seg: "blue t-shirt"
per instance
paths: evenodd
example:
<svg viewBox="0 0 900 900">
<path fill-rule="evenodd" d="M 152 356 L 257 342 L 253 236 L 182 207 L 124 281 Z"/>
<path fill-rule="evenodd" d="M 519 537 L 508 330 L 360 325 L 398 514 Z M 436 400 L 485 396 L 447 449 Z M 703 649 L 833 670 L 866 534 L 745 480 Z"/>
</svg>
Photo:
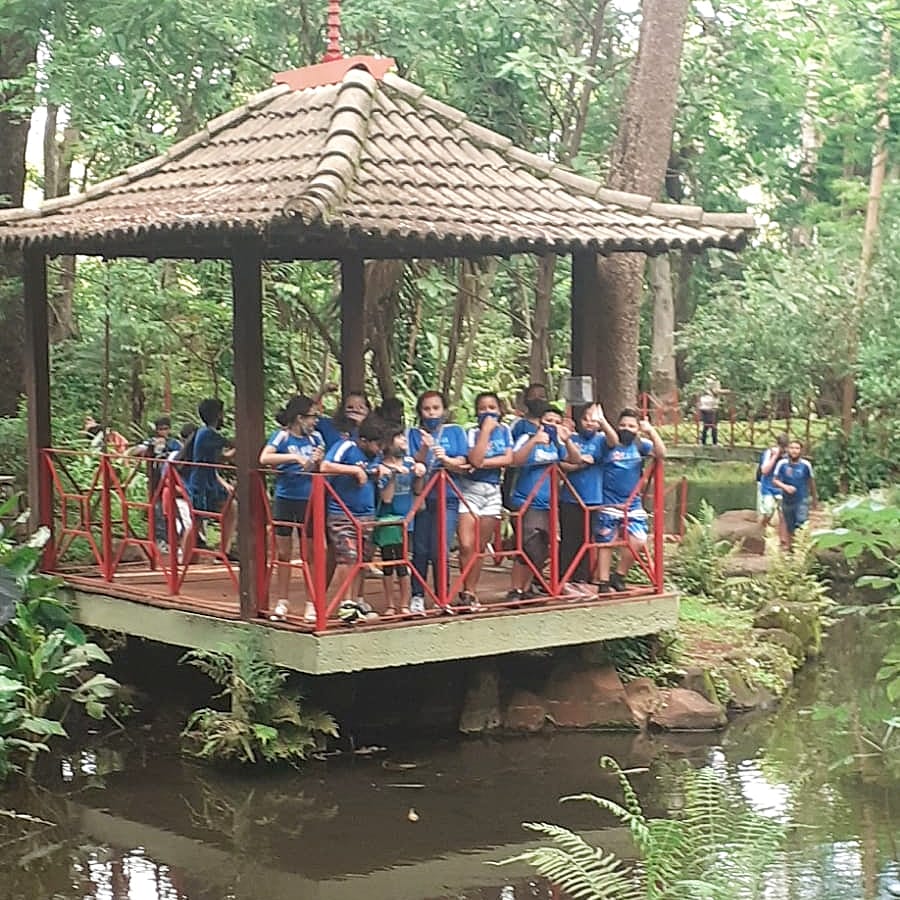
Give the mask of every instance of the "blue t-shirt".
<svg viewBox="0 0 900 900">
<path fill-rule="evenodd" d="M 648 456 L 654 448 L 650 440 L 637 438 L 633 443 L 607 449 L 603 459 L 603 503 L 621 506 L 628 503 L 629 497 L 638 485 L 642 474 L 644 457 Z M 629 510 L 641 510 L 641 496 L 635 495 L 631 501 Z M 610 514 L 615 515 L 617 510 L 608 510 Z"/>
<path fill-rule="evenodd" d="M 511 427 L 511 435 L 514 443 L 520 439 L 524 435 L 530 435 L 536 433 L 538 429 L 538 425 L 525 418 L 520 418 L 515 421 Z"/>
<path fill-rule="evenodd" d="M 461 426 L 454 424 L 443 424 L 432 434 L 435 444 L 444 448 L 447 456 L 452 457 L 466 457 L 468 453 L 468 447 L 466 435 Z M 415 458 L 423 442 L 422 431 L 416 427 L 409 430 L 408 439 L 409 454 Z M 429 449 L 424 460 L 426 471 L 425 479 L 426 483 L 441 466 L 440 462 L 435 458 L 433 449 Z M 446 492 L 447 502 L 458 504 L 459 498 L 451 486 L 447 485 Z M 430 491 L 427 499 L 427 503 L 435 503 L 437 499 L 437 491 Z"/>
<path fill-rule="evenodd" d="M 534 443 L 527 459 L 519 468 L 512 499 L 512 507 L 518 510 L 525 503 L 532 491 L 545 473 L 547 467 L 565 458 L 565 449 L 557 444 L 552 442 L 548 444 Z M 536 510 L 547 510 L 550 506 L 550 477 L 542 481 L 528 508 Z M 515 443 L 514 450 L 519 450 L 530 440 L 531 435 L 523 434 Z"/>
<path fill-rule="evenodd" d="M 194 439 L 192 461 L 196 463 L 214 464 L 220 462 L 221 454 L 229 442 L 218 431 L 208 426 L 204 425 L 197 430 Z M 190 483 L 189 488 L 193 496 L 199 496 L 205 493 L 215 493 L 221 490 L 217 477 L 217 469 L 210 465 L 191 467 L 190 476 Z"/>
<path fill-rule="evenodd" d="M 510 430 L 505 424 L 499 422 L 491 433 L 485 455 L 485 459 L 495 458 L 504 455 L 513 447 L 513 441 Z M 501 478 L 501 468 L 488 468 L 486 469 L 475 469 L 467 478 L 473 481 L 499 485 Z M 481 430 L 479 426 L 475 426 L 468 429 L 467 436 L 467 443 L 469 452 L 475 447 Z"/>
<path fill-rule="evenodd" d="M 578 502 L 578 498 L 587 506 L 600 506 L 603 502 L 603 471 L 604 455 L 607 449 L 606 436 L 600 432 L 583 434 L 579 432 L 572 436 L 571 441 L 579 450 L 582 455 L 593 457 L 594 463 L 574 471 L 566 473 L 568 480 L 578 497 L 576 497 L 564 481 L 561 487 L 560 496 L 561 502 L 573 504 Z"/>
<path fill-rule="evenodd" d="M 394 485 L 394 493 L 391 502 L 378 501 L 378 516 L 404 518 L 408 515 L 412 507 L 414 500 L 413 486 L 416 479 L 414 470 L 415 460 L 410 456 L 406 456 L 402 461 L 403 471 L 397 470 L 390 476 L 383 476 L 379 479 L 377 484 L 379 491 L 383 491 L 392 481 Z M 412 531 L 413 525 L 413 518 L 407 524 L 407 530 Z"/>
<path fill-rule="evenodd" d="M 326 449 L 330 449 L 334 445 L 347 438 L 355 441 L 358 436 L 358 427 L 354 427 L 347 431 L 341 431 L 335 424 L 334 418 L 330 417 L 320 416 L 317 420 L 316 425 L 316 429 L 323 439 Z"/>
<path fill-rule="evenodd" d="M 793 463 L 790 459 L 786 458 L 777 463 L 773 476 L 783 483 L 797 488 L 794 494 L 783 492 L 783 503 L 790 505 L 802 503 L 808 499 L 810 491 L 809 487 L 810 481 L 813 477 L 813 471 L 811 463 L 807 460 L 802 458 Z"/>
<path fill-rule="evenodd" d="M 297 458 L 297 462 L 289 462 L 279 463 L 277 467 L 278 473 L 275 484 L 275 497 L 293 500 L 308 500 L 311 492 L 312 480 L 310 473 L 303 468 L 312 457 L 317 448 L 324 448 L 324 440 L 318 432 L 307 435 L 298 436 L 287 430 L 282 429 L 273 433 L 266 444 L 280 453 L 289 453 Z"/>
<path fill-rule="evenodd" d="M 375 483 L 371 476 L 362 486 L 354 475 L 331 475 L 328 479 L 334 491 L 352 515 L 356 517 L 373 517 L 375 513 Z M 374 469 L 378 464 L 378 458 L 370 459 L 352 440 L 343 440 L 328 449 L 325 456 L 325 460 L 346 465 L 355 465 L 363 462 L 368 470 Z M 327 502 L 327 515 L 346 517 L 347 513 L 330 491 Z"/>
<path fill-rule="evenodd" d="M 759 488 L 761 494 L 782 497 L 782 491 L 774 485 L 774 477 L 778 462 L 768 474 L 760 473 Z M 760 468 L 765 464 L 769 456 L 770 449 L 766 449 L 760 454 L 759 464 Z"/>
</svg>

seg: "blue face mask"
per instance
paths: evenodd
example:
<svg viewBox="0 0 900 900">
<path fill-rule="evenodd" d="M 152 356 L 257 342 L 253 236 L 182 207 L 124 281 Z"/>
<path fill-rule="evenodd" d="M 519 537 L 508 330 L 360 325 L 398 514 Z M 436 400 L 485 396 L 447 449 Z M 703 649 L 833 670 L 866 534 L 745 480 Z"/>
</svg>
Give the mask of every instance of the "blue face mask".
<svg viewBox="0 0 900 900">
<path fill-rule="evenodd" d="M 499 414 L 494 412 L 485 412 L 477 415 L 477 421 L 479 426 L 483 424 L 487 419 L 492 419 L 499 420 Z"/>
<path fill-rule="evenodd" d="M 551 444 L 555 444 L 558 442 L 558 438 L 557 427 L 553 425 L 544 424 L 542 427 L 544 432 L 549 436 Z"/>
<path fill-rule="evenodd" d="M 442 425 L 444 420 L 443 417 L 430 417 L 428 418 L 423 418 L 422 421 L 423 426 L 429 431 L 435 431 Z"/>
</svg>

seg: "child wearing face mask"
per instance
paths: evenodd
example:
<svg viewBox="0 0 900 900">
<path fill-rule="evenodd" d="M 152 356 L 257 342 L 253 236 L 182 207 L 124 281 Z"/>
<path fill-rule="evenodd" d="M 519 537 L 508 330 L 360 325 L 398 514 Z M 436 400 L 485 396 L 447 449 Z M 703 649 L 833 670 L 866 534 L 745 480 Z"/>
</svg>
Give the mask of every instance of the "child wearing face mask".
<svg viewBox="0 0 900 900">
<path fill-rule="evenodd" d="M 601 548 L 598 555 L 598 593 L 603 594 L 627 590 L 625 578 L 637 555 L 646 544 L 648 535 L 647 515 L 643 508 L 640 495 L 631 496 L 640 482 L 644 459 L 648 457 L 664 459 L 666 451 L 664 442 L 648 420 L 642 420 L 637 410 L 628 407 L 619 414 L 617 432 L 619 445 L 607 450 L 603 458 L 603 491 L 604 509 L 596 516 L 595 537 L 599 543 L 608 543 L 623 537 L 627 543 L 621 550 L 616 572 L 610 574 L 612 555 L 612 548 Z M 628 511 L 627 533 L 625 527 L 625 506 Z"/>
<path fill-rule="evenodd" d="M 409 435 L 409 451 L 416 461 L 424 465 L 427 495 L 425 503 L 415 517 L 413 565 L 419 577 L 412 582 L 411 613 L 421 615 L 425 613 L 424 585 L 430 563 L 433 571 L 435 589 L 438 595 L 448 590 L 450 544 L 456 530 L 459 511 L 459 496 L 450 484 L 446 489 L 446 515 L 444 523 L 445 555 L 448 562 L 443 572 L 439 571 L 439 550 L 438 499 L 440 487 L 437 483 L 429 491 L 427 483 L 437 471 L 443 469 L 455 478 L 470 471 L 467 455 L 468 449 L 465 432 L 460 426 L 446 422 L 447 414 L 446 402 L 442 394 L 436 391 L 427 391 L 418 398 L 416 409 L 420 427 L 411 429 Z"/>
<path fill-rule="evenodd" d="M 349 391 L 343 398 L 339 408 L 332 417 L 319 416 L 316 423 L 316 428 L 322 436 L 327 450 L 340 441 L 347 438 L 355 440 L 357 436 L 360 423 L 370 414 L 371 408 L 368 398 L 363 391 Z"/>
<path fill-rule="evenodd" d="M 382 463 L 383 430 L 378 422 L 369 417 L 360 423 L 356 440 L 346 438 L 331 446 L 327 451 L 320 467 L 323 474 L 328 475 L 331 487 L 326 504 L 326 521 L 328 536 L 334 549 L 336 566 L 332 580 L 335 590 L 334 598 L 340 602 L 348 595 L 364 619 L 377 619 L 378 615 L 363 598 L 363 585 L 364 573 L 360 564 L 372 562 L 373 556 L 373 530 L 376 508 L 375 480 L 390 473 Z"/>
<path fill-rule="evenodd" d="M 307 509 L 312 487 L 311 473 L 316 471 L 324 456 L 324 440 L 316 429 L 315 401 L 309 397 L 298 395 L 291 398 L 282 410 L 276 414 L 276 420 L 282 427 L 271 435 L 259 458 L 260 466 L 275 466 L 278 472 L 275 482 L 273 512 L 278 560 L 283 564 L 278 566 L 276 576 L 278 598 L 270 616 L 271 620 L 284 620 L 289 612 L 289 586 L 291 574 L 292 541 L 295 530 L 303 557 Z M 316 622 L 316 611 L 313 603 L 307 599 L 303 619 L 308 622 Z"/>
<path fill-rule="evenodd" d="M 532 579 L 540 584 L 535 573 L 541 573 L 549 558 L 550 542 L 557 537 L 550 534 L 550 511 L 551 489 L 550 478 L 555 477 L 553 473 L 546 475 L 548 468 L 569 457 L 580 458 L 579 450 L 572 442 L 572 432 L 563 424 L 561 411 L 542 401 L 535 401 L 529 409 L 540 416 L 541 423 L 534 433 L 522 435 L 515 443 L 513 450 L 513 464 L 520 468 L 512 498 L 513 507 L 519 514 L 518 528 L 520 532 L 522 549 L 531 565 L 518 559 L 514 561 L 511 574 L 511 588 L 505 598 L 507 602 L 531 599 L 538 595 Z"/>
<path fill-rule="evenodd" d="M 595 596 L 597 591 L 591 585 L 591 564 L 589 551 L 584 551 L 572 572 L 566 575 L 582 546 L 591 543 L 593 513 L 589 508 L 599 508 L 603 502 L 603 461 L 607 449 L 618 445 L 618 436 L 605 417 L 600 404 L 587 404 L 573 409 L 573 418 L 579 429 L 571 436 L 571 443 L 579 453 L 570 455 L 559 465 L 566 476 L 560 487 L 559 521 L 560 525 L 560 577 L 566 580 L 562 592 L 575 600 Z"/>
<path fill-rule="evenodd" d="M 391 524 L 376 526 L 374 537 L 375 544 L 380 548 L 382 561 L 386 564 L 383 573 L 382 584 L 386 615 L 396 614 L 398 604 L 401 614 L 410 614 L 410 571 L 404 560 L 403 529 L 407 530 L 407 547 L 412 549 L 414 522 L 412 518 L 405 522 L 411 510 L 415 492 L 421 489 L 421 480 L 425 473 L 425 464 L 418 463 L 409 455 L 406 434 L 403 429 L 393 429 L 387 434 L 383 464 L 387 472 L 378 479 L 377 520 L 391 519 Z M 394 581 L 396 577 L 397 597 L 393 593 Z"/>
<path fill-rule="evenodd" d="M 513 440 L 509 428 L 500 421 L 502 411 L 499 396 L 492 392 L 483 392 L 475 398 L 476 425 L 467 431 L 468 460 L 473 470 L 459 479 L 462 500 L 458 525 L 460 568 L 463 572 L 463 588 L 452 604 L 462 610 L 475 610 L 481 606 L 476 593 L 480 577 L 483 553 L 502 514 L 501 475 L 505 467 L 511 465 Z"/>
</svg>

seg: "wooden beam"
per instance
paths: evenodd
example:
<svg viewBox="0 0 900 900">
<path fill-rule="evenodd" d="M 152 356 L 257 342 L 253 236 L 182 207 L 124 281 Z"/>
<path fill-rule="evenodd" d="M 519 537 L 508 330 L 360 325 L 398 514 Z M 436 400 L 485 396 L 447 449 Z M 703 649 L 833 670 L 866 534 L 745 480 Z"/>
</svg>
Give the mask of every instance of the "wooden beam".
<svg viewBox="0 0 900 900">
<path fill-rule="evenodd" d="M 28 489 L 32 528 L 52 524 L 52 508 L 51 487 L 47 469 L 42 460 L 42 451 L 51 446 L 51 421 L 47 279 L 46 256 L 42 253 L 26 252 L 24 267 L 24 370 L 28 409 L 27 431 Z"/>
<path fill-rule="evenodd" d="M 241 618 L 249 620 L 258 616 L 265 564 L 265 521 L 258 470 L 258 455 L 264 436 L 264 388 L 261 261 L 259 253 L 254 249 L 237 252 L 232 259 L 233 318 L 233 375 L 235 390 L 235 423 L 236 451 L 234 459 L 237 478 L 236 492 L 237 508 L 237 548 L 240 559 L 239 590 Z"/>
<path fill-rule="evenodd" d="M 571 317 L 571 374 L 576 375 L 594 375 L 598 337 L 592 312 L 595 312 L 598 300 L 597 253 L 590 251 L 580 250 L 572 252 L 571 297 L 570 313 Z"/>
<path fill-rule="evenodd" d="M 364 291 L 364 259 L 357 254 L 341 258 L 341 291 L 340 300 L 341 322 L 341 370 L 342 390 L 344 394 L 352 390 L 365 390 L 365 314 Z"/>
</svg>

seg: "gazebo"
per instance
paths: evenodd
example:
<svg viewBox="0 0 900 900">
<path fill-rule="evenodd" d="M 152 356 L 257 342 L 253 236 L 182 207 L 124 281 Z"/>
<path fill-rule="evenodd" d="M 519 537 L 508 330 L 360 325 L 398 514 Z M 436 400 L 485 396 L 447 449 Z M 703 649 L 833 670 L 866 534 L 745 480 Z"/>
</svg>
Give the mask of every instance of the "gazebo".
<svg viewBox="0 0 900 900">
<path fill-rule="evenodd" d="M 31 506 L 44 524 L 52 522 L 51 488 L 42 474 L 41 453 L 52 445 L 51 432 L 46 259 L 58 254 L 230 260 L 232 264 L 237 497 L 241 611 L 248 619 L 253 613 L 258 580 L 251 542 L 260 529 L 258 506 L 248 501 L 263 429 L 263 330 L 261 264 L 265 260 L 333 259 L 341 263 L 341 363 L 344 388 L 364 384 L 363 269 L 365 259 L 507 256 L 514 254 L 571 254 L 572 369 L 578 373 L 584 354 L 584 323 L 596 301 L 596 256 L 618 252 L 662 253 L 672 249 L 742 248 L 755 224 L 750 215 L 709 213 L 697 207 L 659 203 L 648 197 L 612 191 L 545 158 L 520 149 L 507 138 L 469 120 L 465 113 L 429 97 L 422 88 L 395 75 L 391 59 L 353 56 L 278 74 L 273 85 L 157 156 L 77 195 L 48 200 L 37 210 L 20 208 L 0 211 L 0 247 L 24 252 L 25 346 Z"/>
</svg>

